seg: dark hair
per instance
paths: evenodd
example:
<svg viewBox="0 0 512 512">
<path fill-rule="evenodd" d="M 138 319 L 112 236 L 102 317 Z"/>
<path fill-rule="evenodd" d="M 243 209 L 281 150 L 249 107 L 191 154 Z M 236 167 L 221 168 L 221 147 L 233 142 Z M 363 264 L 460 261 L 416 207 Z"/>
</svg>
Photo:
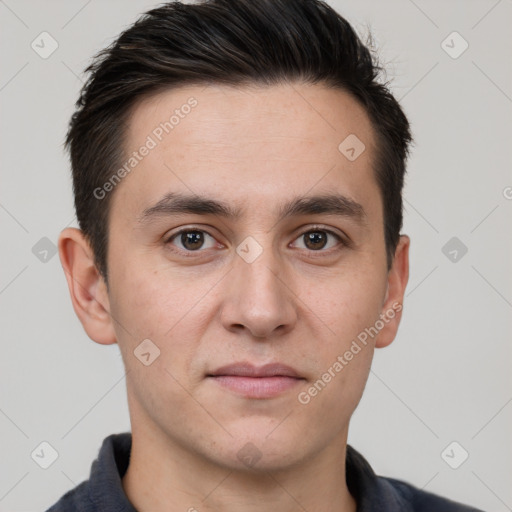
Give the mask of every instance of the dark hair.
<svg viewBox="0 0 512 512">
<path fill-rule="evenodd" d="M 312 84 L 319 83 L 348 92 L 365 108 L 376 134 L 377 146 L 374 170 L 383 201 L 384 228 L 388 269 L 391 265 L 402 227 L 402 191 L 409 144 L 412 140 L 407 119 L 398 103 L 388 89 L 388 84 L 380 81 L 381 68 L 370 46 L 365 46 L 348 22 L 322 0 L 211 0 L 200 3 L 188 4 L 169 2 L 149 11 L 124 32 L 108 47 L 99 52 L 86 70 L 89 75 L 83 87 L 70 123 L 65 144 L 70 153 L 77 220 L 94 253 L 95 263 L 100 273 L 107 279 L 108 221 L 112 193 L 101 200 L 92 192 L 107 182 L 123 160 L 127 121 L 135 102 L 156 92 L 178 86 L 212 83 L 232 85 L 256 84 L 267 85 L 296 82 Z"/>
</svg>

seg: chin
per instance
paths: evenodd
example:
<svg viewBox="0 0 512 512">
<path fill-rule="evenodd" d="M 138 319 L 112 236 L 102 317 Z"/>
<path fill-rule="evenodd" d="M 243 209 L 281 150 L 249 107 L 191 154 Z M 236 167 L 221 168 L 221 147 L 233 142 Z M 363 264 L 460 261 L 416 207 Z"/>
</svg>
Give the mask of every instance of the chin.
<svg viewBox="0 0 512 512">
<path fill-rule="evenodd" d="M 284 427 L 279 433 L 277 432 L 281 427 L 272 422 L 272 427 L 268 429 L 268 420 L 263 428 L 256 428 L 246 429 L 238 435 L 230 430 L 233 435 L 229 440 L 226 449 L 226 459 L 223 463 L 231 469 L 239 471 L 246 470 L 252 472 L 282 471 L 294 466 L 307 456 L 303 439 L 298 438 Z"/>
</svg>

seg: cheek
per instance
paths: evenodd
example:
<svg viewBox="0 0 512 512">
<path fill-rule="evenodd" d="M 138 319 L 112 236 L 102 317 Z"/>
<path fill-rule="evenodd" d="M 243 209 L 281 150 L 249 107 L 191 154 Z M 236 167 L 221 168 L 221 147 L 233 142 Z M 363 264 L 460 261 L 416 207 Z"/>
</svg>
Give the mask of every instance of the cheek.
<svg viewBox="0 0 512 512">
<path fill-rule="evenodd" d="M 334 279 L 323 282 L 321 287 L 310 287 L 304 298 L 310 318 L 316 318 L 319 328 L 314 351 L 310 351 L 310 357 L 314 362 L 317 374 L 313 386 L 305 389 L 304 403 L 310 401 L 316 403 L 315 407 L 325 407 L 331 410 L 338 410 L 340 414 L 344 414 L 356 406 L 360 399 L 370 370 L 376 338 L 370 328 L 374 326 L 380 315 L 385 292 L 385 278 L 375 272 L 368 270 L 364 272 L 349 272 Z"/>
<path fill-rule="evenodd" d="M 169 331 L 191 306 L 192 298 L 190 288 L 184 293 L 184 284 L 180 280 L 149 269 L 147 263 L 141 262 L 132 266 L 133 270 L 118 268 L 116 272 L 112 277 L 112 314 L 116 315 L 130 327 L 129 331 L 138 336 L 161 338 L 163 333 Z"/>
<path fill-rule="evenodd" d="M 145 408 L 148 413 L 162 408 L 162 401 L 169 406 L 186 407 L 190 401 L 182 386 L 189 387 L 187 380 L 196 347 L 194 340 L 196 327 L 189 314 L 196 301 L 182 292 L 181 283 L 177 284 L 175 278 L 166 280 L 160 275 L 153 272 L 137 273 L 118 272 L 113 280 L 111 308 L 112 316 L 116 318 L 116 331 L 125 366 L 130 373 L 129 384 L 138 404 Z M 162 421 L 170 422 L 166 412 L 162 412 Z"/>
<path fill-rule="evenodd" d="M 347 426 L 354 411 L 360 402 L 368 377 L 373 356 L 374 348 L 372 344 L 354 343 L 350 338 L 341 340 L 329 347 L 328 353 L 324 353 L 321 368 L 316 377 L 300 390 L 296 398 L 297 419 L 301 417 L 310 424 L 310 430 L 314 431 L 318 439 L 323 439 L 334 436 L 342 432 Z"/>
<path fill-rule="evenodd" d="M 158 363 L 178 375 L 186 372 L 212 314 L 210 293 L 215 283 L 208 278 L 191 280 L 186 273 L 145 271 L 130 272 L 119 269 L 112 276 L 111 308 L 120 347 L 130 359 L 134 351 L 143 340 L 149 339 L 161 352 L 158 358 Z M 134 267 L 145 268 L 141 264 Z"/>
<path fill-rule="evenodd" d="M 317 371 L 314 377 L 300 391 L 297 397 L 300 409 L 304 408 L 304 414 L 322 418 L 322 429 L 326 432 L 339 431 L 347 424 L 363 393 L 368 377 L 374 353 L 375 340 L 364 330 L 374 324 L 376 318 L 375 309 L 363 301 L 359 304 L 354 300 L 349 308 L 344 302 L 337 303 L 339 313 L 331 329 L 336 332 L 323 337 L 321 342 L 316 343 L 316 349 L 311 353 Z"/>
<path fill-rule="evenodd" d="M 329 279 L 323 279 L 320 285 L 312 285 L 304 287 L 309 290 L 303 296 L 303 300 L 312 314 L 316 316 L 327 329 L 325 329 L 329 339 L 334 341 L 328 345 L 335 345 L 337 349 L 342 349 L 344 345 L 355 337 L 366 328 L 374 324 L 380 314 L 385 294 L 386 278 L 369 268 L 365 272 L 353 268 L 345 270 L 341 270 L 339 274 Z"/>
<path fill-rule="evenodd" d="M 176 303 L 171 294 L 162 295 L 162 288 L 157 286 L 156 280 L 151 274 L 133 273 L 124 272 L 119 274 L 113 279 L 111 309 L 112 315 L 122 324 L 119 334 L 124 340 L 128 334 L 135 341 L 147 338 L 156 340 L 159 336 L 160 327 L 171 320 L 165 315 L 175 310 Z"/>
</svg>

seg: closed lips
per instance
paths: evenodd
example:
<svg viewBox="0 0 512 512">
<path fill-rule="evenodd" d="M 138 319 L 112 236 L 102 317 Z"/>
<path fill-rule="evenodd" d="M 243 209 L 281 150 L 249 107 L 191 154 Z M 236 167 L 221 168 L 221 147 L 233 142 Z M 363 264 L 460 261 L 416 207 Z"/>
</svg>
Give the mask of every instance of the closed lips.
<svg viewBox="0 0 512 512">
<path fill-rule="evenodd" d="M 290 377 L 298 379 L 303 378 L 294 369 L 286 365 L 279 363 L 271 363 L 258 367 L 246 362 L 242 362 L 238 363 L 235 363 L 221 367 L 207 375 L 208 377 L 225 376 L 233 376 L 258 378 L 273 377 Z"/>
</svg>

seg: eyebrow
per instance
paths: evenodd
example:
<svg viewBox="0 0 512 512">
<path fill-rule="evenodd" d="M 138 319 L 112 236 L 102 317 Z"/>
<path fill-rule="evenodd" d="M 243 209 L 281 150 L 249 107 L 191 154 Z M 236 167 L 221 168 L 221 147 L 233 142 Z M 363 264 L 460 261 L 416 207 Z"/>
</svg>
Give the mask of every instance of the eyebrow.
<svg viewBox="0 0 512 512">
<path fill-rule="evenodd" d="M 235 207 L 221 201 L 197 195 L 191 195 L 171 192 L 167 194 L 154 205 L 145 209 L 138 218 L 138 223 L 145 224 L 156 218 L 160 217 L 183 214 L 212 215 L 233 220 L 239 219 L 243 213 L 243 208 Z M 367 216 L 363 206 L 355 201 L 341 194 L 334 193 L 293 198 L 282 205 L 278 210 L 278 222 L 293 216 L 325 214 L 348 218 L 360 224 L 365 224 Z"/>
</svg>

